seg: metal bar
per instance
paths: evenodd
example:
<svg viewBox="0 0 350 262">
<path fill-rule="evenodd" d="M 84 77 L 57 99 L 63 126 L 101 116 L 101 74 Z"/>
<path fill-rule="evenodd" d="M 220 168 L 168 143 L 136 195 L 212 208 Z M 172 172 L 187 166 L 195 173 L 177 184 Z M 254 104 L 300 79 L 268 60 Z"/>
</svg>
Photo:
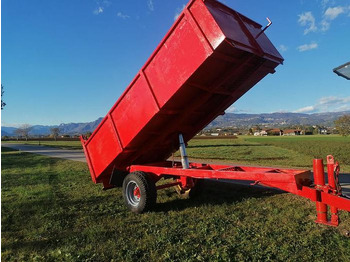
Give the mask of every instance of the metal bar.
<svg viewBox="0 0 350 262">
<path fill-rule="evenodd" d="M 190 10 L 191 9 L 189 9 L 193 2 L 191 4 L 187 6 L 185 10 L 184 9 L 184 13 L 190 17 L 201 33 L 202 36 L 206 41 L 211 50 L 214 51 L 214 49 L 210 42 L 208 38 L 205 34 L 200 26 Z"/>
<path fill-rule="evenodd" d="M 158 110 L 160 110 L 160 108 L 161 108 L 158 100 L 151 85 L 149 80 L 144 70 L 145 69 L 141 69 L 141 73 L 144 77 L 146 81 L 150 91 L 154 100 L 155 100 Z"/>
<path fill-rule="evenodd" d="M 182 169 L 189 169 L 190 167 L 185 144 L 182 134 L 179 134 L 179 144 L 180 144 L 179 149 L 181 156 Z M 193 187 L 194 185 L 193 179 L 190 177 L 186 176 L 182 176 L 180 177 L 181 187 L 187 189 L 188 189 Z"/>
<path fill-rule="evenodd" d="M 116 125 L 114 121 L 110 112 L 106 115 L 109 117 L 107 118 L 111 120 L 112 126 L 117 138 L 117 140 L 122 151 L 124 148 L 122 142 L 120 138 L 120 136 Z"/>
<path fill-rule="evenodd" d="M 331 205 L 336 207 L 341 210 L 344 210 L 350 212 L 350 199 L 348 198 L 343 197 L 334 195 L 324 192 L 315 189 L 307 186 L 303 186 L 299 191 L 298 189 L 297 195 L 307 198 L 315 202 L 318 201 L 323 203 L 327 205 Z"/>
<path fill-rule="evenodd" d="M 83 136 L 80 136 L 80 138 L 82 145 L 84 153 L 86 157 L 88 166 L 90 171 L 91 176 L 94 183 L 97 183 L 96 178 L 95 172 L 93 166 L 91 162 L 91 159 L 88 151 L 86 147 L 87 146 L 85 142 L 87 141 L 85 140 L 84 140 Z"/>
<path fill-rule="evenodd" d="M 189 169 L 189 164 L 188 157 L 186 151 L 186 149 L 184 141 L 182 134 L 179 134 L 179 149 L 181 156 L 181 160 L 183 169 Z"/>
<path fill-rule="evenodd" d="M 156 189 L 157 190 L 159 190 L 175 186 L 180 185 L 181 185 L 181 182 L 173 182 L 175 183 L 171 183 L 157 186 Z"/>
<path fill-rule="evenodd" d="M 318 198 L 316 202 L 317 219 L 316 220 L 317 223 L 326 224 L 328 223 L 327 216 L 327 205 L 323 203 L 320 197 L 322 190 L 325 185 L 325 179 L 323 163 L 323 159 L 314 159 L 313 161 L 314 181 L 317 190 Z"/>
<path fill-rule="evenodd" d="M 248 38 L 252 41 L 252 44 L 255 48 L 258 54 L 262 56 L 264 55 L 264 51 L 263 50 L 260 46 L 256 39 L 252 34 L 251 32 L 247 27 L 247 26 L 243 20 L 241 15 L 238 12 L 234 11 L 235 14 L 239 23 L 240 24 L 242 29 L 246 34 Z"/>
<path fill-rule="evenodd" d="M 256 39 L 268 28 L 272 25 L 272 22 L 267 16 L 266 20 L 267 18 L 268 23 L 265 27 L 255 38 Z"/>
<path fill-rule="evenodd" d="M 243 180 L 252 181 L 258 181 L 259 184 L 280 189 L 309 199 L 322 205 L 318 210 L 324 213 L 321 216 L 321 221 L 328 225 L 336 225 L 327 221 L 325 214 L 324 206 L 329 205 L 341 210 L 350 211 L 350 199 L 322 191 L 318 188 L 309 187 L 310 171 L 306 170 L 258 167 L 219 165 L 212 165 L 196 163 L 190 163 L 190 169 L 182 169 L 180 162 L 176 162 L 173 168 L 170 161 L 165 162 L 160 162 L 148 165 L 136 165 L 130 166 L 130 172 L 139 171 L 149 172 L 157 176 L 170 175 L 182 178 L 213 179 Z M 317 184 L 324 181 L 323 160 L 315 160 L 316 177 Z M 326 187 L 324 185 L 322 189 Z"/>
<path fill-rule="evenodd" d="M 262 169 L 255 171 L 225 171 L 217 170 L 199 169 L 193 168 L 187 169 L 167 167 L 148 166 L 140 165 L 134 165 L 129 168 L 131 172 L 137 171 L 141 171 L 154 173 L 158 175 L 167 175 L 184 176 L 202 179 L 222 179 L 245 180 L 261 180 L 268 180 L 272 182 L 282 182 L 286 183 L 294 181 L 295 183 L 294 177 L 295 173 L 291 172 L 290 173 L 270 172 Z M 302 173 L 307 171 L 298 170 Z"/>
<path fill-rule="evenodd" d="M 337 186 L 336 188 L 336 183 L 334 175 L 334 157 L 330 155 L 328 155 L 327 158 L 327 167 L 328 181 L 328 185 L 333 192 L 336 192 Z M 331 224 L 332 224 L 336 226 L 340 223 L 339 222 L 338 209 L 334 206 L 332 205 L 330 206 L 331 216 Z"/>
</svg>

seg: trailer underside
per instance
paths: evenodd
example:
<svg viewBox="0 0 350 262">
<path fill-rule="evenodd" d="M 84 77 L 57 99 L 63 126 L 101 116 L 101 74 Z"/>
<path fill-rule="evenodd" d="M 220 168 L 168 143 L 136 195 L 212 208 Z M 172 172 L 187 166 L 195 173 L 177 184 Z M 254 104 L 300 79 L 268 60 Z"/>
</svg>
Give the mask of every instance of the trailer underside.
<svg viewBox="0 0 350 262">
<path fill-rule="evenodd" d="M 325 185 L 324 168 L 322 159 L 315 159 L 313 176 L 310 170 L 282 168 L 255 167 L 247 166 L 225 165 L 219 165 L 196 163 L 189 163 L 189 168 L 183 168 L 182 162 L 176 161 L 167 161 L 144 165 L 133 165 L 129 167 L 129 173 L 142 172 L 155 184 L 162 178 L 174 178 L 175 182 L 154 187 L 158 190 L 175 186 L 179 187 L 185 191 L 195 187 L 196 181 L 202 179 L 233 180 L 238 180 L 251 181 L 253 185 L 260 185 L 275 188 L 304 197 L 316 202 L 317 218 L 316 222 L 319 223 L 335 226 L 339 225 L 338 210 L 344 210 L 350 212 L 350 199 L 342 195 L 338 180 L 339 170 L 339 165 L 335 163 L 332 156 L 328 156 L 327 160 L 328 178 L 329 184 Z M 141 196 L 140 192 L 136 186 L 134 192 L 136 198 Z M 328 205 L 331 213 L 330 219 L 328 219 Z"/>
</svg>

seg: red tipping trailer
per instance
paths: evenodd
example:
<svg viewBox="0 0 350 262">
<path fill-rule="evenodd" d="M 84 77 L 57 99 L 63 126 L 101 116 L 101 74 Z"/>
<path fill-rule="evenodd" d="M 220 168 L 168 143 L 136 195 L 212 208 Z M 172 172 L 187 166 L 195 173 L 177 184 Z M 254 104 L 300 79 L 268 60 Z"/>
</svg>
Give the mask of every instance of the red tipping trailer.
<svg viewBox="0 0 350 262">
<path fill-rule="evenodd" d="M 277 66 L 283 62 L 282 57 L 264 33 L 265 28 L 241 14 L 214 0 L 192 0 L 187 5 L 164 38 L 131 83 L 87 141 L 83 136 L 81 139 L 92 178 L 95 183 L 103 183 L 105 189 L 112 188 L 123 180 L 124 198 L 126 203 L 133 212 L 142 212 L 150 208 L 155 201 L 157 189 L 173 186 L 179 186 L 183 192 L 194 188 L 198 179 L 204 178 L 252 180 L 270 186 L 277 187 L 296 194 L 302 184 L 310 186 L 310 172 L 305 170 L 270 169 L 229 166 L 213 166 L 201 164 L 188 163 L 184 145 L 188 141 L 251 88 L 269 73 L 274 73 Z M 183 163 L 167 162 L 172 153 L 180 148 L 183 156 Z M 156 187 L 155 183 L 164 176 L 176 178 L 178 182 Z"/>
<path fill-rule="evenodd" d="M 196 133 L 202 129 L 258 82 L 269 73 L 273 73 L 276 66 L 284 60 L 262 31 L 260 25 L 218 2 L 197 0 L 189 3 L 151 56 L 88 140 L 83 142 L 92 177 L 95 182 L 108 183 L 113 168 L 120 170 L 125 170 L 132 164 L 143 164 L 164 161 L 174 152 L 178 149 L 178 134 L 182 132 L 185 142 L 189 141 Z"/>
</svg>

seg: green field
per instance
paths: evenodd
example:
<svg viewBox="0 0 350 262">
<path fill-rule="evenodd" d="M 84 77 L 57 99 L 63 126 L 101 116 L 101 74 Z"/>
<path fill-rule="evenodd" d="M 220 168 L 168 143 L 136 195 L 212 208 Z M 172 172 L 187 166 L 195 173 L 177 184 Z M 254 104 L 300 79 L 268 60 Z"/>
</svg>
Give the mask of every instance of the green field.
<svg viewBox="0 0 350 262">
<path fill-rule="evenodd" d="M 289 137 L 285 136 L 279 137 L 263 137 L 241 136 L 237 139 L 194 139 L 189 142 L 187 153 L 193 159 L 202 159 L 232 163 L 253 165 L 276 166 L 302 168 L 312 168 L 312 162 L 313 158 L 323 158 L 325 161 L 327 154 L 333 154 L 335 158 L 340 164 L 342 172 L 350 172 L 350 137 L 332 136 L 301 136 Z"/>
<path fill-rule="evenodd" d="M 350 230 L 350 213 L 341 212 L 341 226 L 334 228 L 315 224 L 316 213 L 314 203 L 303 198 L 269 189 L 253 188 L 216 182 L 206 182 L 202 193 L 195 199 L 181 199 L 172 188 L 158 192 L 157 207 L 152 211 L 142 215 L 131 214 L 123 205 L 120 188 L 102 192 L 101 186 L 92 184 L 86 164 L 3 149 L 2 156 L 2 213 L 2 261 L 298 261 L 350 261 L 350 238 L 345 236 Z M 193 140 L 188 147 L 189 156 L 216 161 L 234 161 L 238 163 L 308 167 L 316 151 L 308 146 L 310 138 L 263 138 L 244 137 L 234 140 Z M 314 146 L 332 151 L 339 159 L 337 150 L 349 152 L 349 139 L 339 137 L 314 137 Z M 294 142 L 300 145 L 294 147 Z"/>
<path fill-rule="evenodd" d="M 293 137 L 289 136 L 264 137 L 240 136 L 236 139 L 192 139 L 189 143 L 187 151 L 191 159 L 195 159 L 242 164 L 272 166 L 279 166 L 301 168 L 312 168 L 312 158 L 323 158 L 325 161 L 327 154 L 333 154 L 336 160 L 340 162 L 341 168 L 343 172 L 350 172 L 350 137 L 343 137 L 336 135 L 314 135 L 312 136 L 297 136 Z M 67 149 L 82 149 L 80 141 L 40 141 L 41 145 Z M 19 142 L 13 141 L 10 143 L 21 143 L 39 145 L 38 141 Z M 174 156 L 180 156 L 176 152 Z"/>
</svg>

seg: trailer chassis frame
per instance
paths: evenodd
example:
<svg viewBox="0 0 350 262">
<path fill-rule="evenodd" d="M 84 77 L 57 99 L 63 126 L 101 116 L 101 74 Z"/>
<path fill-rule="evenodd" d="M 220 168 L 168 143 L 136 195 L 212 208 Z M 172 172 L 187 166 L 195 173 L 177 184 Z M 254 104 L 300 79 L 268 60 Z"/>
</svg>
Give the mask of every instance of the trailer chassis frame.
<svg viewBox="0 0 350 262">
<path fill-rule="evenodd" d="M 155 188 L 158 190 L 179 185 L 184 191 L 193 188 L 195 179 L 238 180 L 251 181 L 253 185 L 260 185 L 279 189 L 303 197 L 307 198 L 316 203 L 317 218 L 315 222 L 322 224 L 333 226 L 338 226 L 339 222 L 339 210 L 344 210 L 350 212 L 350 199 L 342 195 L 338 180 L 339 172 L 339 164 L 334 162 L 333 156 L 327 156 L 328 184 L 325 183 L 324 165 L 322 159 L 314 159 L 313 164 L 313 178 L 311 171 L 300 169 L 280 168 L 258 167 L 235 165 L 221 165 L 196 163 L 190 162 L 188 168 L 183 168 L 181 161 L 167 161 L 144 165 L 130 165 L 129 172 L 141 171 L 146 173 L 155 183 L 164 177 L 172 177 L 176 179 L 176 182 L 158 186 Z M 328 205 L 331 213 L 330 219 L 328 219 Z"/>
</svg>

